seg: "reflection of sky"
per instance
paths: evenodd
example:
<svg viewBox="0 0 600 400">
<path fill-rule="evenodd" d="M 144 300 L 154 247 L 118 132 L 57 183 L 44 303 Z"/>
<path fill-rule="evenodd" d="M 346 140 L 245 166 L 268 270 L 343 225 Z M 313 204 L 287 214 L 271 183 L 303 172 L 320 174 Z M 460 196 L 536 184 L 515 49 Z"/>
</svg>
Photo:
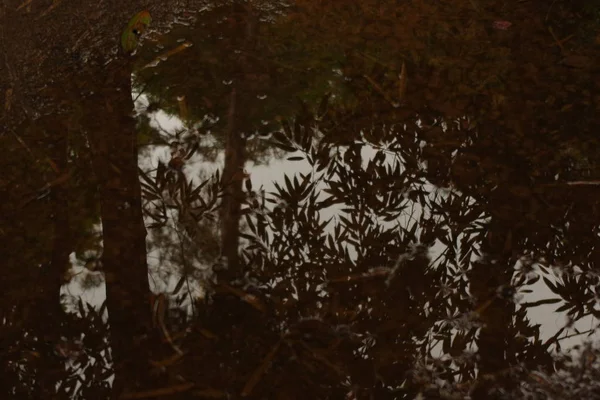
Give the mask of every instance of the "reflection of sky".
<svg viewBox="0 0 600 400">
<path fill-rule="evenodd" d="M 290 161 L 286 158 L 293 155 L 301 154 L 288 154 L 282 159 L 272 159 L 266 164 L 256 165 L 250 162 L 246 164 L 246 170 L 251 176 L 253 187 L 262 188 L 269 193 L 275 190 L 274 181 L 283 186 L 283 179 L 286 174 L 291 178 L 295 175 L 301 174 L 305 175 L 312 172 L 311 166 L 305 161 Z M 541 325 L 541 340 L 546 340 L 556 334 L 558 330 L 564 326 L 567 320 L 565 312 L 558 313 L 554 312 L 562 303 L 529 307 L 527 315 L 532 323 Z M 528 287 L 533 292 L 521 294 L 518 303 L 530 302 L 558 297 L 540 280 L 533 285 Z M 416 203 L 414 210 L 410 213 L 405 213 L 396 221 L 389 222 L 389 224 L 399 224 L 404 227 L 411 225 L 423 211 Z M 181 125 L 177 118 L 157 114 L 156 119 L 164 129 L 179 129 Z M 592 315 L 580 320 L 570 330 L 565 332 L 562 336 L 575 333 L 575 329 L 582 331 L 588 330 L 595 323 Z M 197 175 L 192 172 L 192 167 L 213 170 L 222 167 L 223 154 L 219 158 L 220 165 L 203 163 L 199 160 L 190 159 L 189 170 L 191 176 Z M 340 204 L 321 211 L 322 222 L 342 213 Z M 377 149 L 365 145 L 362 151 L 363 167 L 375 156 Z M 429 250 L 431 259 L 435 260 L 445 251 L 445 246 L 440 241 L 436 241 L 435 245 Z M 569 348 L 585 339 L 586 335 L 578 335 L 561 341 L 561 347 Z M 426 192 L 445 197 L 447 190 L 438 190 L 432 185 L 426 182 L 422 187 Z M 395 161 L 394 156 L 389 155 L 385 161 L 391 163 Z M 556 276 L 546 275 L 552 281 L 556 280 Z M 537 269 L 537 273 L 543 275 L 543 271 Z M 482 218 L 479 222 L 485 221 Z"/>
<path fill-rule="evenodd" d="M 246 163 L 246 170 L 250 175 L 255 190 L 261 188 L 268 193 L 275 191 L 274 181 L 284 186 L 283 179 L 286 174 L 292 179 L 294 175 L 314 173 L 307 161 L 291 161 L 286 158 L 292 155 L 288 153 L 284 159 L 272 159 L 266 164 L 258 165 L 252 162 Z M 564 326 L 567 320 L 564 312 L 558 313 L 554 312 L 562 303 L 529 307 L 527 315 L 532 323 L 541 325 L 541 337 L 543 341 L 551 337 Z M 105 299 L 104 285 L 84 291 L 78 282 L 88 274 L 99 274 L 99 272 L 90 272 L 71 254 L 74 278 L 66 288 L 66 293 L 77 297 L 81 296 L 84 301 L 99 306 Z M 221 151 L 216 162 L 206 161 L 201 154 L 197 154 L 187 161 L 184 170 L 188 178 L 196 179 L 208 176 L 218 169 L 222 169 L 225 152 Z M 155 170 L 159 160 L 166 164 L 170 158 L 169 146 L 155 146 L 139 157 L 139 166 L 145 171 Z M 147 259 L 150 271 L 180 271 L 180 266 L 170 263 L 168 255 L 160 253 L 164 250 L 159 246 L 149 247 Z M 166 135 L 182 129 L 185 125 L 176 117 L 170 116 L 159 110 L 151 115 L 151 125 Z M 526 289 L 531 289 L 531 293 L 520 294 L 518 303 L 531 302 L 557 297 L 541 280 Z M 396 221 L 389 222 L 386 224 L 399 224 L 404 227 L 411 226 L 423 211 L 416 203 L 411 213 L 405 213 Z M 561 337 L 590 329 L 597 323 L 591 315 L 577 322 L 573 327 L 563 333 Z M 158 292 L 171 292 L 178 280 L 177 274 L 172 274 L 165 283 L 152 288 Z M 562 348 L 568 348 L 580 343 L 587 338 L 587 335 L 575 335 L 560 342 Z M 341 214 L 342 205 L 336 205 L 320 212 L 322 221 Z M 435 260 L 444 253 L 445 246 L 438 240 L 429 251 L 431 260 Z M 425 183 L 422 187 L 426 192 L 431 193 L 430 198 L 435 195 L 444 197 L 448 192 L 444 190 L 439 190 L 429 183 Z M 377 149 L 364 146 L 362 154 L 364 167 L 376 153 Z M 148 103 L 144 95 L 137 97 L 134 93 L 136 111 L 143 112 Z M 174 244 L 180 240 L 176 235 L 175 230 L 171 229 Z M 152 285 L 162 279 L 155 276 L 150 279 Z M 388 156 L 385 162 L 394 163 L 394 156 Z M 546 275 L 552 282 L 556 281 L 556 276 Z M 149 244 L 152 240 L 151 231 L 148 231 Z M 536 269 L 536 273 L 545 274 L 542 270 Z M 200 268 L 208 268 L 211 266 L 196 266 Z M 350 248 L 351 255 L 355 252 Z M 599 338 L 596 333 L 593 338 Z"/>
</svg>

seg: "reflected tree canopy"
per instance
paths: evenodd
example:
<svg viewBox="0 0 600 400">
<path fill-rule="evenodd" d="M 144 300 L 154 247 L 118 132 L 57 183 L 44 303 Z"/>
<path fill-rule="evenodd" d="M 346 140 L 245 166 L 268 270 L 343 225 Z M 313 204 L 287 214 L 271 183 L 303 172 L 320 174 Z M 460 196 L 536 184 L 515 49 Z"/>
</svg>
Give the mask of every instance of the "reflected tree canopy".
<svg viewBox="0 0 600 400">
<path fill-rule="evenodd" d="M 596 398 L 600 370 L 597 357 L 599 201 L 598 143 L 600 6 L 597 2 L 501 2 L 293 1 L 149 2 L 152 23 L 146 32 L 134 32 L 127 53 L 117 46 L 126 21 L 146 8 L 109 1 L 96 5 L 33 2 L 3 4 L 0 22 L 5 55 L 0 87 L 3 99 L 2 165 L 7 172 L 0 180 L 3 269 L 0 336 L 5 398 L 126 398 L 505 399 Z M 21 27 L 37 21 L 29 33 Z"/>
</svg>

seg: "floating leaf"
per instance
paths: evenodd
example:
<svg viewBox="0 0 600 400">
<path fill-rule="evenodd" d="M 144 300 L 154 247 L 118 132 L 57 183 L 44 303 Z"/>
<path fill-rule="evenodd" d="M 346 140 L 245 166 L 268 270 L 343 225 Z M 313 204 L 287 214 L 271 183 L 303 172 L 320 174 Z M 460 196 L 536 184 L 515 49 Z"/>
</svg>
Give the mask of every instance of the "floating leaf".
<svg viewBox="0 0 600 400">
<path fill-rule="evenodd" d="M 121 45 L 124 51 L 128 54 L 132 53 L 136 49 L 139 39 L 141 35 L 147 28 L 151 21 L 151 17 L 149 11 L 141 11 L 132 18 L 129 22 L 127 26 L 124 30 L 121 36 Z"/>
</svg>

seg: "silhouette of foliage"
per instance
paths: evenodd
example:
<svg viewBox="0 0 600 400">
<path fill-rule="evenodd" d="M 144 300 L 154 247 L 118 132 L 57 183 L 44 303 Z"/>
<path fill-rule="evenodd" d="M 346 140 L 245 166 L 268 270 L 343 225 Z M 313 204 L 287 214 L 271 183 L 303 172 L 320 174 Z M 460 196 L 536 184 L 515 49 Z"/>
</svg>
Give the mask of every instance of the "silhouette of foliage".
<svg viewBox="0 0 600 400">
<path fill-rule="evenodd" d="M 18 106 L 24 115 L 11 114 L 8 135 L 0 136 L 6 154 L 1 163 L 9 173 L 0 180 L 4 260 L 0 328 L 2 371 L 6 398 L 272 398 L 276 399 L 499 398 L 597 398 L 598 348 L 593 342 L 572 347 L 572 340 L 597 334 L 598 300 L 598 95 L 598 2 L 430 2 L 297 0 L 291 3 L 236 1 L 179 12 L 179 19 L 161 21 L 164 5 L 152 11 L 153 25 L 133 61 L 114 64 L 111 46 L 94 25 L 87 34 L 78 25 L 60 35 L 42 16 L 64 7 L 55 20 L 73 27 L 68 10 L 100 22 L 116 38 L 135 11 L 111 1 L 99 16 L 84 6 L 58 4 L 36 11 L 35 37 L 11 21 L 1 34 L 35 47 L 28 57 L 7 40 L 9 73 L 0 80 L 6 111 Z M 76 281 L 76 269 L 87 270 L 80 287 L 105 285 L 112 295 L 135 288 L 137 295 L 96 306 L 80 298 L 61 305 L 59 293 L 64 278 Z M 72 60 L 56 48 L 47 58 L 32 38 L 43 36 L 78 53 L 102 49 L 87 61 Z M 134 133 L 129 93 L 117 93 L 129 84 L 115 83 L 116 76 L 128 77 L 133 72 L 136 92 L 147 104 L 136 111 L 137 125 Z M 548 307 L 566 323 L 549 334 L 536 318 Z M 270 184 L 249 170 L 258 159 L 275 174 Z M 50 98 L 36 103 L 35 85 L 54 77 L 60 83 L 38 92 Z M 156 122 L 160 113 L 181 118 L 177 127 L 167 129 Z M 12 75 L 22 77 L 42 60 L 23 92 Z M 45 116 L 35 120 L 26 108 L 39 103 Z M 28 6 L 11 4 L 1 22 Z M 102 222 L 106 247 L 99 246 L 96 225 Z M 124 394 L 108 382 L 126 379 Z M 136 146 L 147 145 L 135 167 Z M 153 294 L 146 286 L 146 254 Z M 223 170 L 209 163 L 224 155 Z M 115 272 L 132 279 L 115 282 Z"/>
</svg>

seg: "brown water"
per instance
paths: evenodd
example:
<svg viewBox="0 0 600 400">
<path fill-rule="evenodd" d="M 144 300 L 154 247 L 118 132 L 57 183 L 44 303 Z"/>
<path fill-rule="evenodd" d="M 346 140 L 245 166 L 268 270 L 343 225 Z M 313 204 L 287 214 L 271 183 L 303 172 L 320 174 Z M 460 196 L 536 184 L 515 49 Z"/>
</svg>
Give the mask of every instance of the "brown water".
<svg viewBox="0 0 600 400">
<path fill-rule="evenodd" d="M 7 0 L 0 10 L 1 167 L 0 246 L 3 278 L 0 282 L 1 392 L 6 399 L 239 399 L 493 399 L 600 398 L 598 348 L 600 141 L 600 2 L 374 1 L 150 1 L 146 8 L 111 0 L 84 3 Z"/>
</svg>

